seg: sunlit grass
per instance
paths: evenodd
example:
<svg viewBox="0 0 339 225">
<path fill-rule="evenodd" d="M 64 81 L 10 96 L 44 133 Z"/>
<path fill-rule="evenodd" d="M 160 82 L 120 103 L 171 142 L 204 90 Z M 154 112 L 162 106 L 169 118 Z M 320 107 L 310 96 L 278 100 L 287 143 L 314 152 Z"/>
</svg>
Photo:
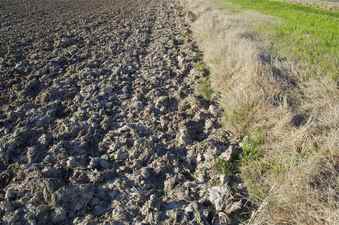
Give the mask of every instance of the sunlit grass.
<svg viewBox="0 0 339 225">
<path fill-rule="evenodd" d="M 311 7 L 279 1 L 261 0 L 224 0 L 236 8 L 254 10 L 267 15 L 277 17 L 279 21 L 278 25 L 269 25 L 258 28 L 267 35 L 269 35 L 272 42 L 272 51 L 278 51 L 279 55 L 282 55 L 294 60 L 301 62 L 305 65 L 305 78 L 327 75 L 336 80 L 339 79 L 339 11 L 329 11 L 313 7 Z M 231 5 L 227 4 L 228 8 Z"/>
</svg>

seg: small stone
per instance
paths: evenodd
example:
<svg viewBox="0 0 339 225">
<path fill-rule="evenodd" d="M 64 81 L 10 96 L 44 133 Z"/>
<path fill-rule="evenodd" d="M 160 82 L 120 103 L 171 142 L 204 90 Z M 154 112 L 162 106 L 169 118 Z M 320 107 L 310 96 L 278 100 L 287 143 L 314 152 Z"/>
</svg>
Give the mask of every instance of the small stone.
<svg viewBox="0 0 339 225">
<path fill-rule="evenodd" d="M 215 126 L 214 127 L 214 122 L 212 120 L 208 119 L 207 119 L 205 123 L 205 130 L 209 131 L 210 130 L 214 128 Z"/>
<path fill-rule="evenodd" d="M 40 136 L 38 140 L 40 144 L 44 145 L 48 145 L 51 144 L 52 140 L 52 137 L 48 136 L 50 135 L 44 134 Z"/>
<path fill-rule="evenodd" d="M 7 189 L 7 190 L 5 194 L 5 199 L 10 200 L 8 201 L 14 200 L 17 196 L 17 191 L 11 188 Z"/>
<path fill-rule="evenodd" d="M 99 166 L 104 169 L 110 169 L 112 167 L 111 163 L 107 160 L 103 159 L 100 159 L 99 162 Z"/>
<path fill-rule="evenodd" d="M 189 130 L 188 132 L 187 128 L 183 127 L 181 129 L 180 127 L 177 137 L 178 144 L 181 146 L 185 146 L 188 145 L 192 143 L 192 140 L 189 134 Z"/>
<path fill-rule="evenodd" d="M 218 211 L 222 211 L 230 202 L 229 203 L 229 198 L 231 198 L 231 192 L 228 187 L 229 186 L 224 185 L 222 186 L 215 186 L 208 189 L 208 200 L 214 205 L 216 210 Z"/>
<path fill-rule="evenodd" d="M 119 192 L 115 191 L 111 191 L 108 193 L 110 198 L 112 199 L 116 198 L 119 194 Z"/>
<path fill-rule="evenodd" d="M 90 162 L 89 163 L 88 168 L 93 169 L 97 169 L 99 166 L 99 159 L 97 158 L 91 158 Z"/>
<path fill-rule="evenodd" d="M 29 96 L 33 96 L 37 95 L 40 89 L 40 85 L 41 85 L 39 80 L 38 79 L 34 79 L 34 80 L 28 82 L 28 83 L 25 88 L 23 92 L 25 94 L 23 95 Z"/>
<path fill-rule="evenodd" d="M 228 161 L 230 160 L 238 153 L 237 150 L 236 146 L 232 145 L 230 145 L 227 149 L 227 150 L 220 154 L 219 158 L 223 160 Z"/>
<path fill-rule="evenodd" d="M 54 45 L 54 47 L 58 48 L 60 47 L 65 48 L 70 46 L 76 43 L 76 39 L 73 37 L 69 37 L 65 36 L 57 40 L 56 41 Z"/>
<path fill-rule="evenodd" d="M 123 149 L 119 149 L 116 153 L 115 155 L 115 159 L 119 161 L 122 161 L 128 159 L 129 155 L 127 151 Z"/>
<path fill-rule="evenodd" d="M 206 134 L 204 132 L 204 120 L 198 121 L 191 120 L 186 122 L 180 126 L 179 131 L 177 135 L 177 140 L 179 145 L 182 146 L 189 145 L 193 143 L 193 141 L 199 141 L 203 140 L 206 136 Z"/>
<path fill-rule="evenodd" d="M 225 185 L 229 183 L 230 177 L 223 174 L 219 175 L 220 184 L 221 184 Z"/>
<path fill-rule="evenodd" d="M 217 117 L 219 115 L 220 111 L 217 106 L 216 106 L 212 104 L 209 106 L 209 107 L 208 111 L 215 117 Z"/>
<path fill-rule="evenodd" d="M 111 95 L 113 92 L 113 88 L 111 87 L 107 87 L 104 89 L 104 93 L 107 95 Z"/>
<path fill-rule="evenodd" d="M 56 207 L 53 211 L 51 216 L 52 222 L 57 224 L 61 223 L 66 220 L 67 216 L 66 218 L 66 213 L 64 209 L 60 207 Z"/>
<path fill-rule="evenodd" d="M 31 67 L 27 64 L 23 62 L 20 62 L 16 64 L 14 68 L 18 73 L 23 74 L 27 74 L 31 71 Z"/>
<path fill-rule="evenodd" d="M 66 186 L 59 189 L 54 193 L 52 199 L 52 203 L 51 201 L 52 206 L 58 206 L 63 207 L 66 211 L 69 217 L 73 217 L 74 216 L 78 213 L 82 213 L 86 210 L 88 205 L 93 198 L 94 194 L 94 190 L 93 186 L 89 185 L 72 185 L 70 186 Z"/>
<path fill-rule="evenodd" d="M 129 127 L 135 130 L 138 135 L 138 136 L 143 137 L 148 136 L 150 133 L 150 129 L 143 124 L 141 123 L 133 123 L 128 125 L 130 126 Z"/>
<path fill-rule="evenodd" d="M 195 209 L 194 204 L 195 203 L 192 203 L 188 204 L 185 208 L 185 212 L 188 213 L 193 213 Z"/>
<path fill-rule="evenodd" d="M 47 222 L 49 219 L 49 215 L 50 207 L 46 205 L 40 205 L 36 207 L 35 212 L 35 213 L 37 220 L 43 223 L 47 223 Z"/>
<path fill-rule="evenodd" d="M 176 183 L 176 177 L 174 176 L 170 176 L 165 180 L 164 185 L 164 190 L 167 192 L 169 192 L 175 187 Z"/>
<path fill-rule="evenodd" d="M 227 214 L 230 214 L 236 211 L 241 209 L 243 204 L 242 203 L 241 199 L 240 201 L 238 201 L 230 205 L 225 211 Z"/>
<path fill-rule="evenodd" d="M 146 179 L 149 178 L 152 174 L 153 173 L 153 169 L 148 167 L 145 167 L 141 169 L 141 174 L 145 180 Z"/>
<path fill-rule="evenodd" d="M 179 68 L 183 68 L 184 64 L 185 58 L 179 55 L 178 55 L 177 59 Z"/>
<path fill-rule="evenodd" d="M 76 158 L 72 156 L 70 157 L 69 157 L 66 163 L 67 167 L 73 168 L 80 167 L 81 165 L 80 160 L 76 159 Z"/>
<path fill-rule="evenodd" d="M 144 106 L 143 102 L 139 101 L 135 101 L 132 106 L 134 108 L 139 112 L 140 111 L 144 108 Z"/>
<path fill-rule="evenodd" d="M 130 93 L 128 86 L 124 86 L 122 89 L 122 92 L 125 96 L 126 98 Z"/>
<path fill-rule="evenodd" d="M 165 113 L 170 111 L 174 111 L 176 110 L 178 106 L 178 103 L 176 99 L 177 98 L 165 96 L 161 96 L 156 100 L 155 105 L 160 111 Z"/>
<path fill-rule="evenodd" d="M 99 205 L 95 206 L 93 210 L 93 214 L 96 216 L 100 216 L 106 212 L 107 210 L 107 209 Z"/>
<path fill-rule="evenodd" d="M 219 156 L 224 150 L 223 148 L 221 152 L 221 150 L 220 147 L 215 145 L 216 144 L 210 143 L 208 144 L 210 144 L 207 148 L 204 154 L 205 161 L 206 160 L 212 160 Z M 225 160 L 227 159 L 221 158 Z"/>
<path fill-rule="evenodd" d="M 28 163 L 33 163 L 37 162 L 38 159 L 40 154 L 39 153 L 39 148 L 38 150 L 37 146 L 32 146 L 34 147 L 29 147 L 27 150 L 26 156 L 27 156 Z"/>
</svg>

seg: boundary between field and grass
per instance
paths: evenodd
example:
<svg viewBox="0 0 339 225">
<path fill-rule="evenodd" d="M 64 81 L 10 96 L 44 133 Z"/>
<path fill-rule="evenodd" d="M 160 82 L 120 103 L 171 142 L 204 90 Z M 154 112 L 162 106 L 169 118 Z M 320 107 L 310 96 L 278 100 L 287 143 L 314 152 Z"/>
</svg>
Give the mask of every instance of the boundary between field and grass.
<svg viewBox="0 0 339 225">
<path fill-rule="evenodd" d="M 242 141 L 243 156 L 239 165 L 240 174 L 246 185 L 252 202 L 257 206 L 248 224 L 263 224 L 330 225 L 339 224 L 339 146 L 339 97 L 338 78 L 339 45 L 338 10 L 327 11 L 322 8 L 292 4 L 285 1 L 252 0 L 179 0 L 187 12 L 187 17 L 190 22 L 193 35 L 204 54 L 204 60 L 210 71 L 208 82 L 202 83 L 199 90 L 210 99 L 212 95 L 219 95 L 224 111 L 223 125 L 238 135 Z"/>
</svg>

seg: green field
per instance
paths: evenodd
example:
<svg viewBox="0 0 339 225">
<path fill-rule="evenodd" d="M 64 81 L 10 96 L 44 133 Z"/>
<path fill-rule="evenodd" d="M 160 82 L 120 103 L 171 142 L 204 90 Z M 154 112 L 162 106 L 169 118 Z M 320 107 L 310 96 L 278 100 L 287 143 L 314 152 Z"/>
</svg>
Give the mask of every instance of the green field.
<svg viewBox="0 0 339 225">
<path fill-rule="evenodd" d="M 277 17 L 279 22 L 277 26 L 259 27 L 260 31 L 265 31 L 265 34 L 270 35 L 273 41 L 272 51 L 278 51 L 279 55 L 286 56 L 290 59 L 300 61 L 305 67 L 305 74 L 304 78 L 327 75 L 335 80 L 339 80 L 339 12 L 337 11 L 328 11 L 318 8 L 293 4 L 281 1 L 259 0 L 225 0 L 228 7 L 230 6 L 242 9 L 254 10 L 263 14 Z"/>
</svg>

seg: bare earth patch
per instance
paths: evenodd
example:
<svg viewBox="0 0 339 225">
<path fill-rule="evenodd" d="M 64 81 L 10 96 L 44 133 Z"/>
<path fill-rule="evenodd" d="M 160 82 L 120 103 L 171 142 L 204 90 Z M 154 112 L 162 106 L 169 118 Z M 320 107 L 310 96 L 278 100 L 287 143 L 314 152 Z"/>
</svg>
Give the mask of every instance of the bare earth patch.
<svg viewBox="0 0 339 225">
<path fill-rule="evenodd" d="M 200 51 L 190 36 L 183 12 L 174 1 L 156 0 L 48 0 L 14 1 L 0 0 L 0 225 L 93 224 L 237 224 L 248 215 L 247 193 L 239 176 L 232 174 L 226 176 L 217 170 L 215 165 L 218 160 L 228 161 L 241 154 L 241 150 L 231 134 L 221 127 L 222 111 L 208 90 L 208 85 L 203 86 L 205 97 L 194 91 L 207 74 L 195 68 L 202 64 Z"/>
</svg>

